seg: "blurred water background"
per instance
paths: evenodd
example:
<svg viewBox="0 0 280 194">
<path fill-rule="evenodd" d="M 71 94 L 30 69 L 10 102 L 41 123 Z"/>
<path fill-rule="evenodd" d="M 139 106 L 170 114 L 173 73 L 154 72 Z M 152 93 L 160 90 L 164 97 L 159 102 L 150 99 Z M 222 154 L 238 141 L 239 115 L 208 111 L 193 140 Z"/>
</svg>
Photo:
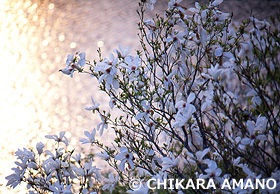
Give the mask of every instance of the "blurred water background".
<svg viewBox="0 0 280 194">
<path fill-rule="evenodd" d="M 108 100 L 103 94 L 97 91 L 97 82 L 91 76 L 75 74 L 73 79 L 57 71 L 64 67 L 67 54 L 72 54 L 77 51 L 86 52 L 89 60 L 97 58 L 96 50 L 101 46 L 105 57 L 120 44 L 130 47 L 132 52 L 140 48 L 137 40 L 137 26 L 138 18 L 136 12 L 138 1 L 132 0 L 105 0 L 101 1 L 95 0 L 0 0 L 0 60 L 1 64 L 0 87 L 1 91 L 0 100 L 0 193 L 23 193 L 24 187 L 13 190 L 6 188 L 5 176 L 9 175 L 14 164 L 14 153 L 18 148 L 22 149 L 24 147 L 35 148 L 36 143 L 40 141 L 44 143 L 50 142 L 43 137 L 48 134 L 57 134 L 61 131 L 67 131 L 67 136 L 71 141 L 71 146 L 79 146 L 79 140 L 83 135 L 83 130 L 92 130 L 101 120 L 83 108 L 91 105 L 91 95 L 96 102 L 100 102 L 104 108 Z M 278 10 L 280 6 L 280 1 L 261 1 L 227 1 L 221 5 L 221 10 L 225 12 L 235 12 L 234 19 L 239 20 L 249 17 L 251 8 L 255 16 L 262 19 L 267 18 Z M 155 6 L 155 12 L 161 13 L 167 6 L 167 0 L 161 0 Z M 113 130 L 107 130 L 101 139 L 109 144 L 114 134 Z M 183 1 L 186 7 L 194 6 L 194 0 Z M 208 1 L 204 0 L 199 2 L 204 3 Z"/>
</svg>

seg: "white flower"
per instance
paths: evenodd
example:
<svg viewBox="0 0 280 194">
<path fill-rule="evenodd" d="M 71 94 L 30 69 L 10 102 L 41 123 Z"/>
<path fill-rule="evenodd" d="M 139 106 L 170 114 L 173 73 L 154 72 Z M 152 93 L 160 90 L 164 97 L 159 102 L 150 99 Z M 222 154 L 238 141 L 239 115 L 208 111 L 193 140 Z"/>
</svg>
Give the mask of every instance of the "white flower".
<svg viewBox="0 0 280 194">
<path fill-rule="evenodd" d="M 147 101 L 143 101 L 141 104 L 143 107 L 144 108 L 144 112 L 137 113 L 135 117 L 136 120 L 139 120 L 143 118 L 143 116 L 145 120 L 148 124 L 150 121 L 150 115 L 152 111 L 150 107 L 150 105 L 147 105 Z"/>
<path fill-rule="evenodd" d="M 222 180 L 220 177 L 220 176 L 222 172 L 223 171 L 219 168 L 217 168 L 217 166 L 216 162 L 211 160 L 210 162 L 209 160 L 208 166 L 209 168 L 204 171 L 208 174 L 204 175 L 203 175 L 199 178 L 206 179 L 210 178 L 220 181 Z"/>
<path fill-rule="evenodd" d="M 154 184 L 156 187 L 157 183 L 157 182 L 161 183 L 165 182 L 163 181 L 168 179 L 167 175 L 167 171 L 162 172 L 164 171 L 159 171 L 159 173 L 153 176 L 152 179 L 155 179 L 157 181 L 153 182 L 153 186 Z"/>
<path fill-rule="evenodd" d="M 181 114 L 181 113 L 177 113 L 179 114 L 176 114 L 175 121 L 172 125 L 174 128 L 178 128 L 184 126 L 188 121 L 189 117 L 186 117 Z"/>
<path fill-rule="evenodd" d="M 57 182 L 55 182 L 54 185 L 50 185 L 49 188 L 54 194 L 72 194 L 71 187 L 71 185 L 64 185 L 62 182 L 61 184 Z"/>
<path fill-rule="evenodd" d="M 268 122 L 267 118 L 259 115 L 256 122 L 255 126 L 255 130 L 258 131 L 262 132 L 263 133 L 266 129 L 267 124 Z"/>
<path fill-rule="evenodd" d="M 185 125 L 188 121 L 192 115 L 196 110 L 195 106 L 193 104 L 189 104 L 195 99 L 195 94 L 191 92 L 187 99 L 187 102 L 186 102 L 182 100 L 176 103 L 175 108 L 178 108 L 178 111 L 175 118 L 175 122 L 173 123 L 173 127 L 177 128 Z"/>
<path fill-rule="evenodd" d="M 175 158 L 173 154 L 170 152 L 171 158 L 169 157 L 165 157 L 161 158 L 162 162 L 161 165 L 163 166 L 162 171 L 164 171 L 170 168 L 177 166 L 178 162 L 179 162 L 179 158 Z"/>
<path fill-rule="evenodd" d="M 70 75 L 71 79 L 73 77 L 73 73 L 75 69 L 71 66 L 66 66 L 68 67 L 58 70 L 61 71 L 63 74 Z"/>
<path fill-rule="evenodd" d="M 56 135 L 46 135 L 45 137 L 49 139 L 53 139 L 59 143 L 60 142 L 62 142 L 66 144 L 67 146 L 69 142 L 68 140 L 65 136 L 65 131 L 63 131 L 59 133 L 59 137 Z"/>
<path fill-rule="evenodd" d="M 211 64 L 211 68 L 209 69 L 208 70 L 208 74 L 212 76 L 210 77 L 214 78 L 212 79 L 216 81 L 218 80 L 218 78 L 222 72 L 222 69 L 219 69 L 219 64 L 216 64 L 215 67 Z"/>
<path fill-rule="evenodd" d="M 204 96 L 206 97 L 205 102 L 204 101 L 201 107 L 201 110 L 202 112 L 206 110 L 206 109 L 212 105 L 213 95 L 213 90 L 206 90 L 208 91 L 204 92 Z"/>
<path fill-rule="evenodd" d="M 67 56 L 67 60 L 66 61 L 67 67 L 63 69 L 58 70 L 65 74 L 70 76 L 73 77 L 73 73 L 75 70 L 82 71 L 82 67 L 84 66 L 86 61 L 85 60 L 85 55 L 86 55 L 85 53 L 81 53 L 77 52 L 76 54 L 72 56 L 70 55 Z"/>
<path fill-rule="evenodd" d="M 247 174 L 247 178 L 253 179 L 257 179 L 261 178 L 261 174 L 260 174 L 257 176 L 255 172 L 251 171 L 248 167 L 247 164 L 240 164 L 241 169 L 242 167 L 243 172 Z"/>
<path fill-rule="evenodd" d="M 223 0 L 216 0 L 212 2 L 211 1 L 209 8 L 212 4 L 212 6 L 217 6 L 223 2 Z"/>
<path fill-rule="evenodd" d="M 240 50 L 238 54 L 236 55 L 241 59 L 242 59 L 246 57 L 249 57 L 247 58 L 252 59 L 253 55 L 252 51 L 253 49 L 253 47 L 251 43 L 249 42 L 242 42 L 242 45 Z"/>
<path fill-rule="evenodd" d="M 134 57 L 136 58 L 128 57 L 126 57 L 124 61 L 126 63 L 121 63 L 120 66 L 126 69 L 127 73 L 130 74 L 129 79 L 130 77 L 130 81 L 132 81 L 136 79 L 139 74 L 140 60 L 139 56 Z"/>
<path fill-rule="evenodd" d="M 246 137 L 241 140 L 241 143 L 244 145 L 248 145 L 249 143 L 251 147 L 256 139 L 261 140 L 266 140 L 267 138 L 266 136 L 262 134 L 263 135 L 258 135 L 259 132 L 264 132 L 267 123 L 267 119 L 265 117 L 261 117 L 259 116 L 257 120 L 256 126 L 253 121 L 249 120 L 248 120 L 246 124 L 247 124 L 248 131 L 249 133 L 249 137 Z"/>
<path fill-rule="evenodd" d="M 134 165 L 132 159 L 133 161 L 133 155 L 130 153 L 129 153 L 127 148 L 125 147 L 121 147 L 120 149 L 120 153 L 115 156 L 116 161 L 117 160 L 121 160 L 121 162 L 118 167 L 120 169 L 118 170 L 124 171 L 124 167 L 126 162 L 128 162 L 130 168 L 133 169 L 134 169 Z"/>
<path fill-rule="evenodd" d="M 209 161 L 209 159 L 203 159 L 203 158 L 210 150 L 210 148 L 207 148 L 202 151 L 197 151 L 194 156 L 192 153 L 188 152 L 187 153 L 188 157 L 189 155 L 188 161 L 192 164 L 196 164 L 197 161 L 200 164 L 207 164 Z"/>
<path fill-rule="evenodd" d="M 71 157 L 73 157 L 73 160 L 74 158 L 76 162 L 80 163 L 81 161 L 81 154 L 79 153 L 80 154 L 74 154 L 76 155 Z"/>
<path fill-rule="evenodd" d="M 40 167 L 36 164 L 38 163 L 33 162 L 29 162 L 28 164 L 28 168 L 34 169 L 36 170 Z"/>
<path fill-rule="evenodd" d="M 219 46 L 217 48 L 216 47 L 214 52 L 215 56 L 219 57 L 223 55 L 223 48 Z"/>
<path fill-rule="evenodd" d="M 83 53 L 76 52 L 76 54 L 72 56 L 70 55 L 67 56 L 66 64 L 69 66 L 74 64 L 76 65 L 80 65 L 78 66 L 83 67 L 85 64 L 85 55 L 87 54 Z"/>
<path fill-rule="evenodd" d="M 203 25 L 199 25 L 198 32 L 200 36 L 200 42 L 201 42 L 203 46 L 205 46 L 207 41 L 207 31 L 201 26 Z"/>
<path fill-rule="evenodd" d="M 100 114 L 101 121 L 102 122 L 97 125 L 97 129 L 99 132 L 101 137 L 103 134 L 104 129 L 108 129 L 108 125 L 107 120 L 110 113 L 108 112 L 106 116 L 104 116 Z"/>
<path fill-rule="evenodd" d="M 144 3 L 144 5 L 148 11 L 152 11 L 154 9 L 154 5 L 156 2 L 156 0 L 143 0 L 145 1 L 140 1 Z"/>
<path fill-rule="evenodd" d="M 104 60 L 96 64 L 98 65 L 94 68 L 95 73 L 96 72 L 101 72 L 102 74 L 99 79 L 99 83 L 100 83 L 104 80 L 106 84 L 106 89 L 109 90 L 110 90 L 112 84 L 114 88 L 117 89 L 119 88 L 119 84 L 116 78 L 117 70 L 116 66 L 118 58 L 115 59 L 112 53 L 111 55 L 110 53 L 109 57 L 109 61 L 108 59 L 104 59 Z"/>
<path fill-rule="evenodd" d="M 195 109 L 194 105 L 190 104 L 195 98 L 196 97 L 194 93 L 190 93 L 187 99 L 187 102 L 183 101 L 182 100 L 176 103 L 175 108 L 178 108 L 181 113 L 189 112 L 190 108 L 192 110 L 194 109 L 195 111 Z M 190 112 L 192 112 L 191 110 Z"/>
<path fill-rule="evenodd" d="M 18 158 L 22 160 L 25 159 L 31 159 L 29 160 L 34 161 L 35 159 L 35 153 L 26 149 L 27 148 L 23 148 L 23 150 L 18 149 L 15 153 L 15 154 Z"/>
<path fill-rule="evenodd" d="M 84 188 L 83 187 L 82 194 L 99 194 L 96 192 L 91 192 L 89 193 L 88 189 Z"/>
<path fill-rule="evenodd" d="M 45 147 L 43 143 L 41 142 L 40 142 L 36 144 L 36 148 L 39 155 L 43 152 L 43 148 Z"/>
<path fill-rule="evenodd" d="M 119 45 L 119 47 L 120 51 L 116 49 L 114 51 L 118 56 L 120 58 L 125 58 L 129 56 L 130 52 L 129 47 L 127 47 L 124 49 L 125 48 L 121 45 Z"/>
<path fill-rule="evenodd" d="M 238 166 L 239 168 L 240 159 L 242 158 L 239 157 L 233 160 L 233 166 Z"/>
<path fill-rule="evenodd" d="M 254 105 L 260 105 L 261 103 L 261 99 L 258 95 L 258 93 L 254 90 L 253 89 L 249 91 L 246 96 L 248 97 L 252 97 L 253 96 L 252 100 L 251 98 L 251 103 Z"/>
<path fill-rule="evenodd" d="M 184 38 L 184 36 L 188 33 L 181 31 L 179 32 L 173 31 L 172 30 L 171 37 L 165 39 L 166 42 L 172 42 L 176 50 L 178 47 L 179 47 L 181 42 Z"/>
<path fill-rule="evenodd" d="M 185 11 L 185 10 L 181 5 L 180 7 L 180 2 L 183 0 L 170 0 L 168 4 L 168 8 L 170 9 L 175 8 L 179 10 L 184 13 Z"/>
<path fill-rule="evenodd" d="M 144 23 L 147 28 L 148 28 L 149 32 L 147 35 L 148 39 L 151 40 L 154 38 L 155 38 L 156 34 L 156 31 L 157 27 L 154 21 L 153 21 L 149 19 L 144 22 L 146 23 Z"/>
<path fill-rule="evenodd" d="M 91 111 L 95 111 L 100 105 L 100 103 L 95 104 L 95 103 L 92 97 L 91 98 L 93 106 L 89 107 L 87 107 L 84 109 Z"/>
<path fill-rule="evenodd" d="M 119 178 L 118 175 L 114 176 L 114 175 L 110 173 L 108 178 L 104 178 L 104 182 L 107 184 L 104 184 L 104 187 L 103 185 L 102 190 L 105 190 L 109 188 L 110 193 L 112 193 L 114 188 L 115 187 L 117 183 Z"/>
<path fill-rule="evenodd" d="M 95 139 L 96 129 L 94 128 L 90 134 L 88 131 L 85 131 L 84 134 L 89 138 L 87 139 L 83 138 L 79 140 L 83 143 L 81 144 L 92 143 L 90 144 L 94 143 Z"/>
<path fill-rule="evenodd" d="M 105 160 L 106 160 L 110 159 L 110 156 L 106 153 L 108 152 L 105 152 L 101 153 L 97 153 L 95 154 Z"/>
<path fill-rule="evenodd" d="M 114 97 L 111 97 L 109 103 L 110 108 L 113 109 L 116 104 L 116 101 Z"/>
<path fill-rule="evenodd" d="M 80 176 L 84 176 L 88 178 L 91 185 L 92 183 L 93 185 L 92 178 L 98 179 L 96 180 L 100 180 L 101 178 L 101 174 L 99 173 L 100 169 L 98 168 L 95 167 L 97 166 L 92 166 L 92 160 L 91 158 L 90 162 L 88 162 L 84 164 L 84 168 L 75 168 L 74 171 Z"/>
<path fill-rule="evenodd" d="M 21 178 L 23 178 L 20 174 L 16 173 L 10 175 L 4 178 L 9 181 L 7 182 L 6 186 L 12 187 L 10 188 L 15 188 L 16 186 L 20 184 L 23 179 Z"/>
</svg>

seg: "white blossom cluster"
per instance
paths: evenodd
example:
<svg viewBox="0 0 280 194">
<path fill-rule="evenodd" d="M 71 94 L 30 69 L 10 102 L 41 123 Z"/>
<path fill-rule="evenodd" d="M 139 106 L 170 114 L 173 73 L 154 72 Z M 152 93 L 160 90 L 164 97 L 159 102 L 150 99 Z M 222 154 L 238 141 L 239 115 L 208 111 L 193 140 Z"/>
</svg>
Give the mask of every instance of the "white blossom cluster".
<svg viewBox="0 0 280 194">
<path fill-rule="evenodd" d="M 67 57 L 67 67 L 60 71 L 72 77 L 74 72 L 89 73 L 99 80 L 99 89 L 103 91 L 111 98 L 109 103 L 110 111 L 100 109 L 100 103 L 96 104 L 92 97 L 92 106 L 85 109 L 100 115 L 101 121 L 91 132 L 84 132 L 86 137 L 80 140 L 82 144 L 90 144 L 101 148 L 102 153 L 94 153 L 106 161 L 115 172 L 101 174 L 101 170 L 92 165 L 92 156 L 82 153 L 88 157 L 82 158 L 80 154 L 73 155 L 73 151 L 67 150 L 68 141 L 63 131 L 59 135 L 45 136 L 55 141 L 58 146 L 54 153 L 44 149 L 43 143 L 37 144 L 37 152 L 25 149 L 15 152 L 18 158 L 17 167 L 13 169 L 15 173 L 7 177 L 8 186 L 15 187 L 24 181 L 31 193 L 100 193 L 104 192 L 151 193 L 160 191 L 148 189 L 146 182 L 150 179 L 161 180 L 173 178 L 213 180 L 218 187 L 224 180 L 235 179 L 253 180 L 273 178 L 278 183 L 273 190 L 258 188 L 236 188 L 232 190 L 221 189 L 193 190 L 188 191 L 172 189 L 165 192 L 193 193 L 280 193 L 280 64 L 280 29 L 279 20 L 275 19 L 270 23 L 252 17 L 238 25 L 231 21 L 231 14 L 223 13 L 219 8 L 222 0 L 210 1 L 208 5 L 197 4 L 189 9 L 181 5 L 181 0 L 170 0 L 163 16 L 158 15 L 152 19 L 145 19 L 145 9 L 153 10 L 156 0 L 144 0 L 139 3 L 139 38 L 142 48 L 135 56 L 131 54 L 129 49 L 121 46 L 106 58 L 91 62 L 85 60 L 85 53 L 78 53 Z M 110 130 L 114 130 L 116 135 L 113 145 L 105 145 L 95 139 L 96 131 L 102 136 Z M 137 190 L 130 190 L 128 182 L 133 177 L 142 181 Z M 122 115 L 113 117 L 109 112 L 116 110 L 122 111 Z M 67 148 L 60 148 L 61 143 L 65 144 Z M 89 70 L 85 70 L 86 65 Z"/>
</svg>

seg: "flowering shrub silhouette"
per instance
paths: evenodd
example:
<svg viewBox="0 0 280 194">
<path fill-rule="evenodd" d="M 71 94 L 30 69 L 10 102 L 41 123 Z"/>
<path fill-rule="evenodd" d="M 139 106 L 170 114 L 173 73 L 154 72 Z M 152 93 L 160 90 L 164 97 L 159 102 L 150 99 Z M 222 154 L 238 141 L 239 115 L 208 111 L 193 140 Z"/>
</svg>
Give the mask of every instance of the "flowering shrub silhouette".
<svg viewBox="0 0 280 194">
<path fill-rule="evenodd" d="M 101 170 L 92 165 L 92 155 L 84 153 L 87 157 L 83 158 L 72 150 L 67 149 L 68 141 L 63 132 L 45 137 L 55 141 L 57 146 L 54 152 L 43 150 L 44 146 L 41 142 L 37 144 L 36 151 L 25 149 L 16 151 L 17 159 L 15 173 L 7 177 L 7 185 L 14 188 L 21 182 L 25 182 L 30 193 L 102 193 L 107 192 L 124 193 L 173 193 L 276 193 L 280 192 L 280 81 L 280 33 L 279 14 L 272 18 L 271 23 L 260 21 L 252 17 L 238 25 L 232 22 L 232 15 L 219 11 L 220 0 L 210 1 L 208 5 L 201 5 L 195 2 L 195 7 L 187 8 L 180 5 L 180 0 L 171 0 L 163 16 L 158 15 L 152 19 L 145 19 L 145 9 L 152 10 L 156 0 L 148 0 L 139 2 L 139 38 L 142 48 L 134 57 L 127 48 L 120 46 L 107 58 L 103 59 L 99 50 L 99 60 L 87 61 L 85 53 L 78 53 L 67 57 L 67 66 L 61 72 L 72 77 L 75 72 L 91 74 L 98 79 L 100 90 L 106 93 L 111 99 L 109 105 L 112 111 L 118 110 L 122 113 L 114 118 L 109 111 L 103 110 L 92 100 L 93 105 L 85 109 L 101 116 L 101 122 L 90 132 L 86 131 L 81 143 L 94 145 L 102 149 L 102 153 L 95 153 L 114 169 L 115 174 L 101 175 Z M 95 139 L 96 131 L 102 135 L 110 128 L 115 131 L 114 147 L 110 147 Z M 150 179 L 162 181 L 169 179 L 183 180 L 180 188 L 175 187 L 175 181 L 170 183 L 167 189 L 157 187 L 150 183 Z M 260 179 L 271 180 L 265 187 L 253 187 Z M 205 180 L 199 187 L 191 185 L 190 180 L 196 181 L 201 179 Z M 133 179 L 139 180 L 134 191 L 129 182 Z M 230 180 L 227 187 L 223 187 L 224 180 Z M 207 187 L 211 180 L 212 188 Z M 242 185 L 235 182 L 242 180 Z M 187 184 L 189 189 L 184 188 Z"/>
</svg>

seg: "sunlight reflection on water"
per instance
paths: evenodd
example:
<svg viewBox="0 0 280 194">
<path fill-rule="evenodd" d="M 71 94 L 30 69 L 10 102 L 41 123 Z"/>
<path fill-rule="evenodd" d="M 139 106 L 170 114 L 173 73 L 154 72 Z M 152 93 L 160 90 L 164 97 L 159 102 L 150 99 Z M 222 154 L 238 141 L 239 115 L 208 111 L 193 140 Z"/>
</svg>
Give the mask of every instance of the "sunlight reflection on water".
<svg viewBox="0 0 280 194">
<path fill-rule="evenodd" d="M 59 69 L 64 67 L 67 53 L 72 54 L 76 51 L 86 52 L 90 60 L 97 56 L 96 51 L 98 46 L 102 47 L 105 56 L 120 44 L 134 48 L 139 48 L 137 41 L 137 17 L 136 13 L 137 3 L 129 0 L 119 2 L 115 1 L 105 0 L 101 2 L 82 0 L 52 0 L 0 0 L 0 56 L 2 73 L 0 77 L 1 89 L 0 102 L 0 127 L 1 131 L 0 142 L 0 193 L 7 193 L 18 192 L 24 188 L 9 190 L 4 186 L 6 182 L 4 177 L 11 173 L 10 168 L 14 166 L 14 152 L 19 148 L 28 147 L 33 149 L 38 141 L 47 142 L 44 136 L 48 134 L 57 134 L 61 131 L 67 131 L 67 137 L 71 139 L 71 144 L 76 145 L 85 130 L 90 130 L 98 124 L 99 119 L 83 109 L 91 103 L 90 98 L 93 94 L 96 102 L 103 102 L 107 100 L 102 93 L 96 93 L 96 81 L 89 76 L 76 74 L 73 79 L 58 72 Z M 104 142 L 111 142 L 107 134 Z M 113 131 L 104 131 L 112 137 Z M 161 10 L 165 8 L 167 4 L 159 6 Z M 192 0 L 188 3 L 193 5 Z"/>
<path fill-rule="evenodd" d="M 2 1 L 0 5 L 1 26 L 0 37 L 0 58 L 2 63 L 1 88 L 0 103 L 1 124 L 0 148 L 1 152 L 0 160 L 0 184 L 6 184 L 4 177 L 11 173 L 11 169 L 14 165 L 14 152 L 19 148 L 28 147 L 33 149 L 38 141 L 47 142 L 44 136 L 48 134 L 56 134 L 60 131 L 68 131 L 67 137 L 71 139 L 71 144 L 75 146 L 85 130 L 90 130 L 98 124 L 99 118 L 84 110 L 83 108 L 90 105 L 90 96 L 96 93 L 96 81 L 87 75 L 75 75 L 73 79 L 58 72 L 59 68 L 64 68 L 66 55 L 71 54 L 78 50 L 93 53 L 90 59 L 96 56 L 97 47 L 112 43 L 110 40 L 105 41 L 107 34 L 99 32 L 99 28 L 105 28 L 92 12 L 91 8 L 74 1 L 56 1 L 52 4 L 48 1 L 28 0 L 23 1 L 11 0 Z M 12 191 L 2 186 L 0 188 L 2 193 L 23 191 L 21 187 Z M 100 94 L 94 96 L 95 101 L 104 102 L 104 96 Z M 133 42 L 133 38 L 126 36 L 126 42 Z M 110 9 L 109 3 L 107 2 L 102 9 Z M 115 47 L 120 43 L 116 41 L 109 48 Z M 114 37 L 121 39 L 122 33 Z M 108 49 L 103 51 L 108 54 Z"/>
</svg>

